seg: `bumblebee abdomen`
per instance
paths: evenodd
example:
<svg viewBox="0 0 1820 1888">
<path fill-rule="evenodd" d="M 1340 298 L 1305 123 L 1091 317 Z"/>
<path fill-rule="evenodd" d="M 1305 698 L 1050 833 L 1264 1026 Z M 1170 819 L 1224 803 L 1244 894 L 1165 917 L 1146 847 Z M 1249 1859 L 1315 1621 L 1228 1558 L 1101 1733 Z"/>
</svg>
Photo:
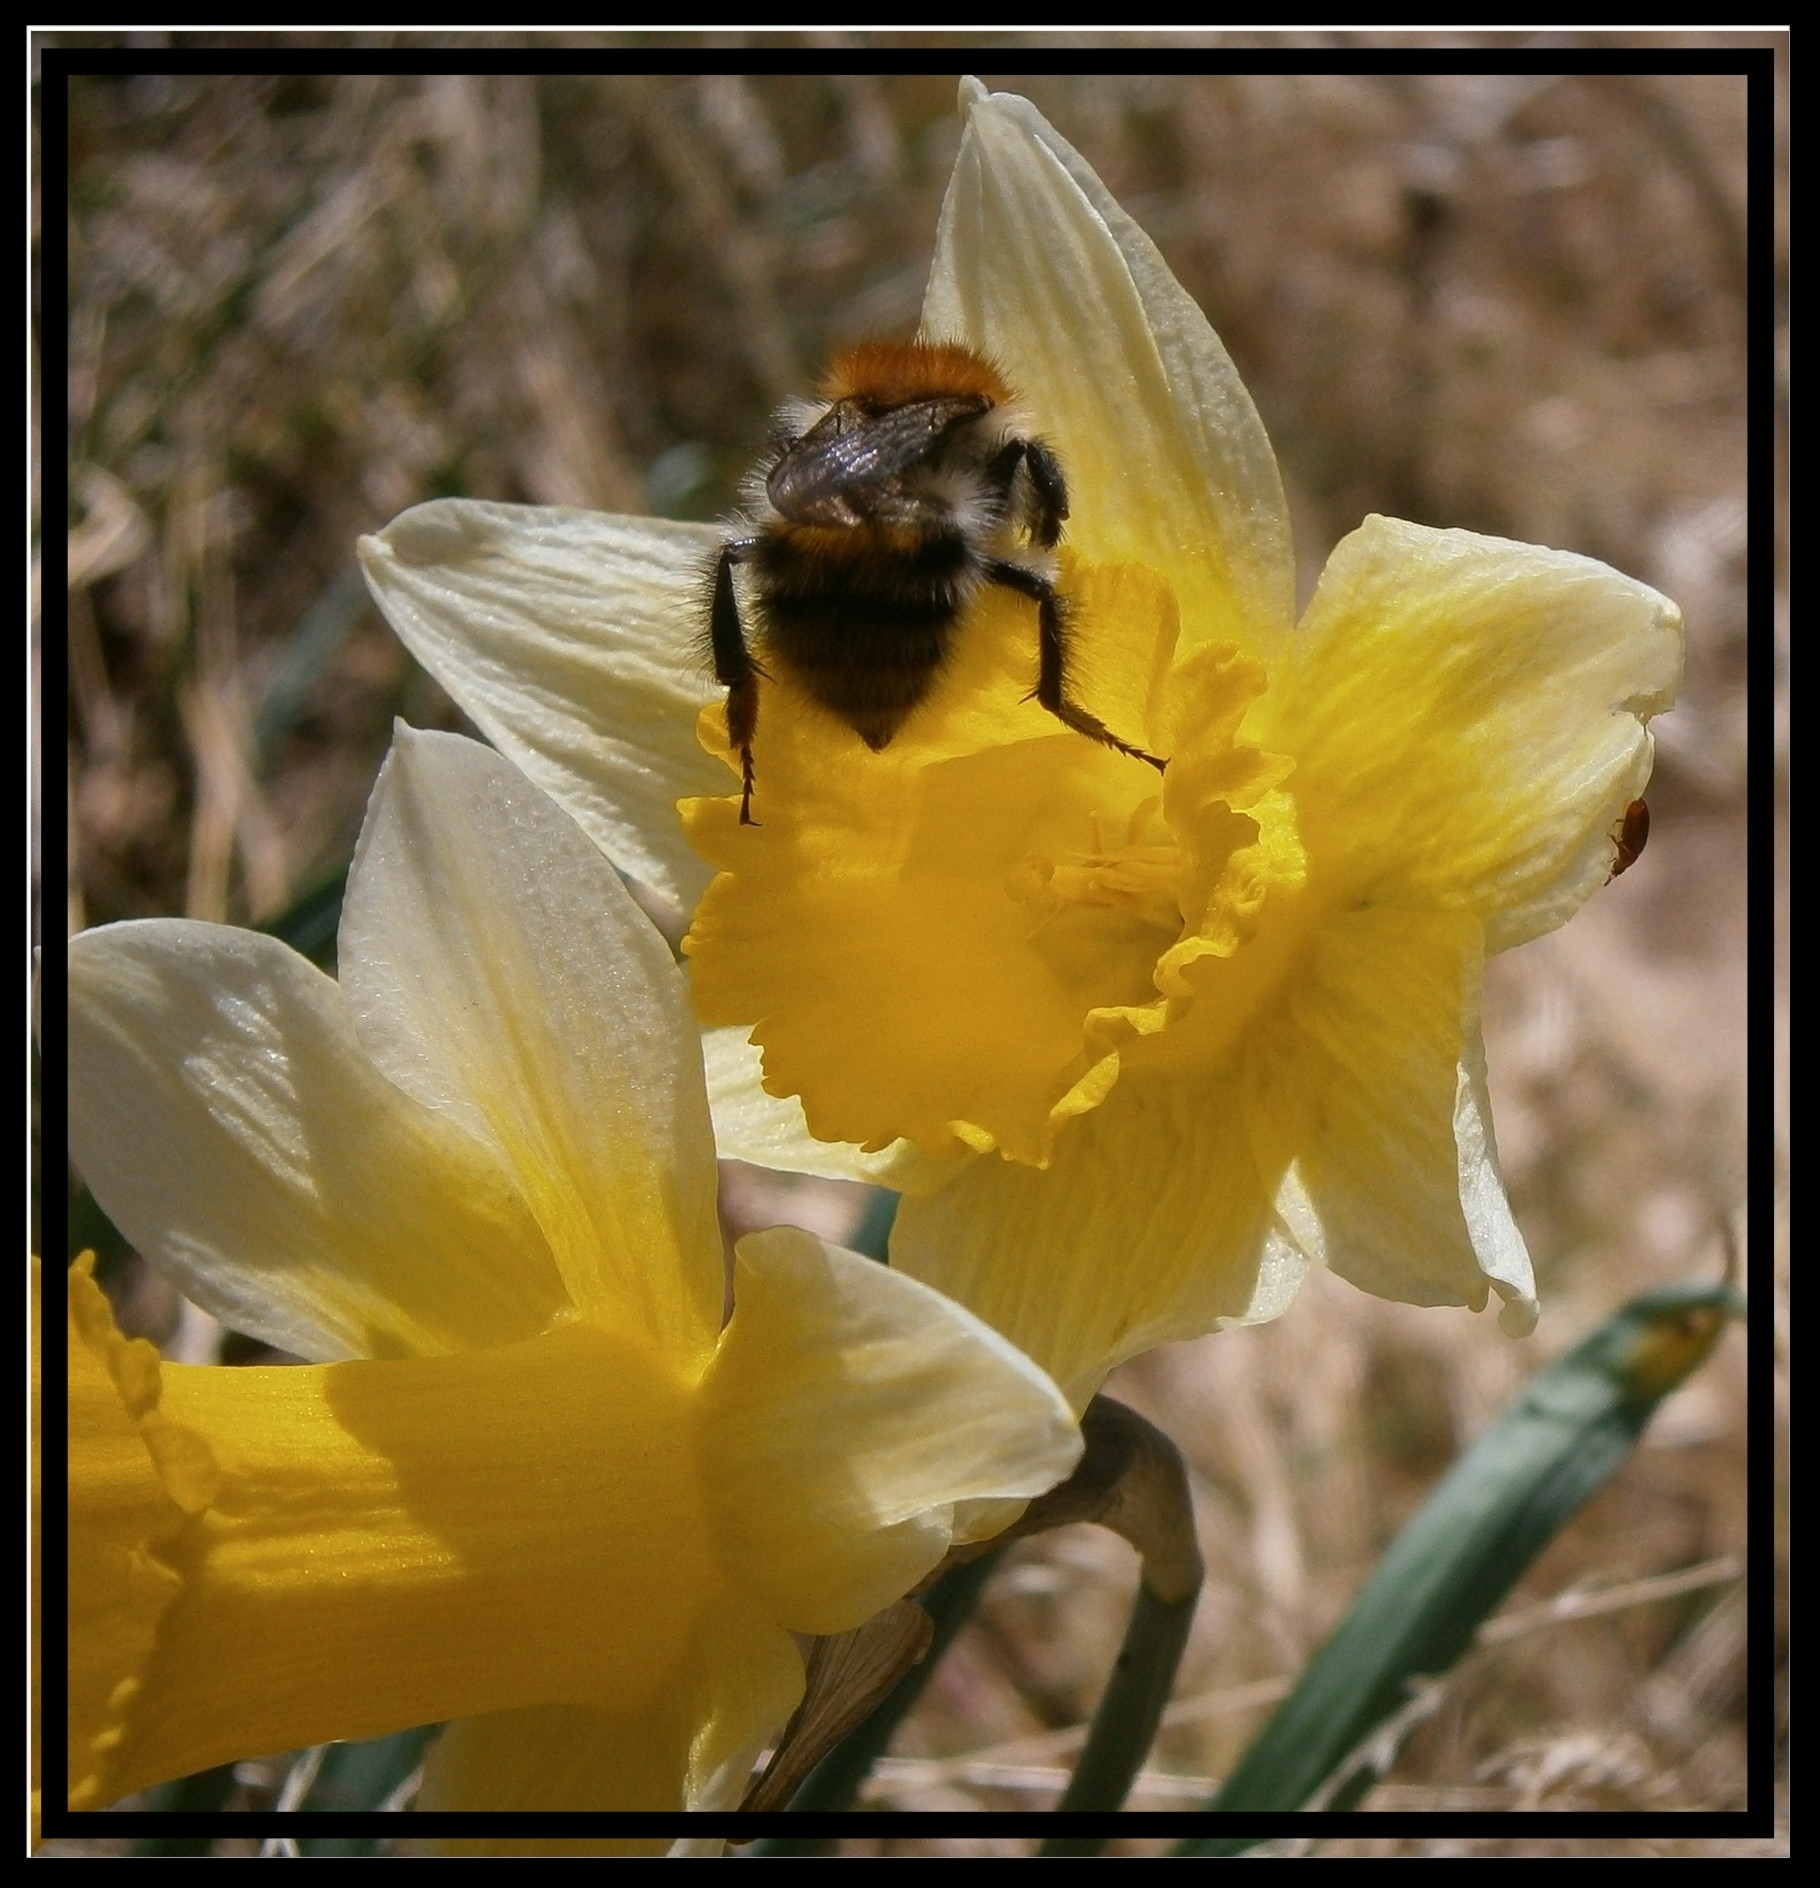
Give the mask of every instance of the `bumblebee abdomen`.
<svg viewBox="0 0 1820 1888">
<path fill-rule="evenodd" d="M 769 533 L 755 547 L 751 558 L 759 601 L 759 639 L 768 658 L 876 750 L 885 746 L 933 685 L 947 654 L 960 617 L 978 584 L 977 560 L 962 539 L 944 534 L 913 537 L 897 532 L 796 528 Z"/>
</svg>

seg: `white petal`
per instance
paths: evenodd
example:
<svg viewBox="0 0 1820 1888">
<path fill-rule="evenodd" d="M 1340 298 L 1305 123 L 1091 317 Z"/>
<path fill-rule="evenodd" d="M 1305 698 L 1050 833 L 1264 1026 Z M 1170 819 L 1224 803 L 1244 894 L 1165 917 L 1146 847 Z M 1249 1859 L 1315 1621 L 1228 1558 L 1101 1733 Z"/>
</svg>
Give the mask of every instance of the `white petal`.
<svg viewBox="0 0 1820 1888">
<path fill-rule="evenodd" d="M 707 587 L 720 534 L 712 527 L 557 509 L 442 499 L 417 506 L 360 544 L 368 584 L 397 634 L 492 742 L 565 806 L 618 866 L 687 912 L 711 875 L 684 842 L 675 809 L 679 798 L 727 793 L 728 769 L 701 749 L 694 732 L 699 709 L 719 693 L 701 648 Z"/>
<path fill-rule="evenodd" d="M 1288 516 L 1276 462 L 1253 404 L 1221 342 L 1142 230 L 1122 211 L 1090 168 L 1026 100 L 973 88 L 961 94 L 967 127 L 944 205 L 923 319 L 925 335 L 965 340 L 999 362 L 1028 403 L 1076 488 L 1068 538 L 1086 557 L 1148 564 L 1175 585 L 1181 606 L 1184 651 L 1206 641 L 1231 640 L 1268 657 L 1294 621 L 1294 575 Z"/>
<path fill-rule="evenodd" d="M 1455 1104 L 1455 1134 L 1459 1167 L 1459 1193 L 1466 1226 L 1480 1268 L 1503 1302 L 1499 1315 L 1500 1327 L 1513 1336 L 1527 1335 L 1535 1326 L 1538 1310 L 1535 1279 L 1526 1244 L 1513 1218 L 1501 1171 L 1493 1128 L 1482 1032 L 1474 1015 L 1466 1029 Z"/>
<path fill-rule="evenodd" d="M 362 1054 L 336 985 L 276 939 L 222 927 L 172 920 L 119 924 L 80 934 L 70 943 L 70 1152 L 103 1207 L 132 1244 L 165 1267 L 190 1297 L 234 1328 L 310 1359 L 394 1356 L 484 1347 L 532 1336 L 569 1310 L 569 1299 L 534 1223 L 490 1152 L 453 1121 L 406 1098 Z"/>
<path fill-rule="evenodd" d="M 667 947 L 596 848 L 559 807 L 502 758 L 472 740 L 401 729 L 373 797 L 350 882 L 342 927 L 341 982 L 363 1043 L 377 1064 L 417 1099 L 446 1112 L 493 1147 L 531 1205 L 579 1307 L 611 1306 L 671 1344 L 700 1352 L 719 1328 L 723 1268 L 715 1208 L 716 1173 L 695 1030 L 681 976 Z"/>
</svg>

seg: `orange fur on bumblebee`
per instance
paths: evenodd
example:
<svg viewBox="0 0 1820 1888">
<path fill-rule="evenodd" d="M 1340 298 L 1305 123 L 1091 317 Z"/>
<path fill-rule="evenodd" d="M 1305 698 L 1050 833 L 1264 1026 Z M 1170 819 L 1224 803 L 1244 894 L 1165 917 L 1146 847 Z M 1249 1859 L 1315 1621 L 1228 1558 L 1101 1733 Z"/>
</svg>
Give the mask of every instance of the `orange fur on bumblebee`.
<svg viewBox="0 0 1820 1888">
<path fill-rule="evenodd" d="M 1068 607 L 1056 587 L 1055 551 L 1069 507 L 1064 475 L 1050 447 L 1030 434 L 1015 397 L 991 362 L 961 344 L 862 344 L 837 358 L 819 401 L 784 409 L 766 455 L 747 482 L 747 509 L 718 555 L 709 609 L 709 639 L 716 678 L 728 691 L 728 731 L 742 762 L 741 824 L 751 820 L 759 679 L 773 671 L 786 676 L 876 750 L 884 748 L 932 688 L 972 601 L 990 584 L 1011 589 L 1036 604 L 1038 657 L 1035 699 L 1068 728 L 1160 769 L 1165 763 L 1115 735 L 1069 693 Z M 733 578 L 736 568 L 747 573 L 745 612 Z"/>
<path fill-rule="evenodd" d="M 1644 850 L 1650 832 L 1650 811 L 1645 801 L 1640 798 L 1629 803 L 1611 835 L 1616 849 L 1614 861 L 1608 874 L 1607 884 L 1627 870 Z"/>
</svg>

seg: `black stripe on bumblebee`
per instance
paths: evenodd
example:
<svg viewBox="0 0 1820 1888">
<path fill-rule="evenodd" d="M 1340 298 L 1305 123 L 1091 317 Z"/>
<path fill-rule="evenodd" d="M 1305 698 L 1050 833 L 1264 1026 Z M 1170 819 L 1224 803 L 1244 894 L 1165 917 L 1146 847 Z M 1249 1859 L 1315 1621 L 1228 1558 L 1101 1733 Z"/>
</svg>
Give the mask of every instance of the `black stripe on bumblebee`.
<svg viewBox="0 0 1820 1888">
<path fill-rule="evenodd" d="M 1065 477 L 1052 449 L 1030 432 L 1010 390 L 993 364 L 960 344 L 864 344 L 837 359 L 820 402 L 786 410 L 748 486 L 748 510 L 719 552 L 710 592 L 708 638 L 715 676 L 728 692 L 728 732 L 742 764 L 741 823 L 751 824 L 760 677 L 784 675 L 878 752 L 888 744 L 935 684 L 970 606 L 988 585 L 1011 589 L 1036 604 L 1039 661 L 1034 698 L 1067 728 L 1161 770 L 1165 762 L 1121 738 L 1073 697 L 1069 667 L 1069 617 L 1052 556 L 1070 509 Z"/>
</svg>

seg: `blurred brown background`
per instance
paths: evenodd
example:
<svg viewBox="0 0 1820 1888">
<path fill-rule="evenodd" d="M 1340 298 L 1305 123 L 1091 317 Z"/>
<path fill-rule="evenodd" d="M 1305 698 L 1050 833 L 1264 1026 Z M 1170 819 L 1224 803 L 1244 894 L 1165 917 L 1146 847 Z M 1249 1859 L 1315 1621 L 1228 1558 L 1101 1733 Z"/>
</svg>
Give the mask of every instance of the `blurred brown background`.
<svg viewBox="0 0 1820 1888">
<path fill-rule="evenodd" d="M 1277 1326 L 1153 1354 L 1112 1386 L 1170 1430 L 1194 1468 L 1211 1577 L 1173 1710 L 1133 1809 L 1184 1809 L 1205 1796 L 1445 1464 L 1525 1378 L 1637 1289 L 1718 1267 L 1745 1229 L 1746 638 L 1785 649 L 1780 558 L 1774 620 L 1745 616 L 1745 215 L 1746 81 L 1645 70 L 1672 35 L 1638 39 L 1637 74 L 1579 71 L 1572 34 L 1531 73 L 1035 76 L 989 70 L 989 44 L 961 42 L 954 65 L 1033 98 L 1152 235 L 1228 344 L 1277 444 L 1296 517 L 1305 594 L 1331 545 L 1372 509 L 1599 556 L 1677 598 L 1687 615 L 1687 688 L 1659 735 L 1648 853 L 1562 932 L 1493 965 L 1487 1023 L 1500 1142 L 1545 1299 L 1538 1336 L 1512 1345 L 1485 1318 L 1384 1305 L 1320 1278 Z M 833 343 L 912 329 L 957 131 L 954 76 L 201 77 L 151 73 L 71 83 L 69 928 L 157 912 L 307 928 L 311 897 L 343 870 L 392 721 L 461 725 L 387 632 L 354 574 L 353 539 L 421 498 L 449 494 L 708 518 L 724 508 L 778 398 L 805 388 Z M 1744 1799 L 1745 1342 L 1735 1334 L 1518 1592 L 1506 1636 L 1472 1656 L 1366 1806 L 1386 1810 L 1740 1808 Z M 1083 1528 L 1017 1550 L 877 1780 L 877 1801 L 905 1807 L 1041 1808 L 1053 1799 L 1120 1634 L 1133 1570 L 1122 1544 Z M 1398 1814 L 1384 1838 L 1323 1842 L 1312 1854 L 1771 1853 L 1770 1845 L 1680 1839 L 1432 1838 Z M 852 1200 L 736 1174 L 730 1211 L 850 1228 Z M 847 1842 L 848 1853 L 941 1852 L 955 1843 Z M 1536 1611 L 1565 1592 L 1597 1596 L 1585 1618 Z M 1786 714 L 1777 712 L 1775 822 L 1783 821 Z M 172 1338 L 178 1310 L 146 1292 L 145 1322 Z M 1771 1267 L 1757 1265 L 1755 1315 L 1772 1316 Z M 1025 1843 L 978 1836 L 964 1852 L 1025 1854 Z"/>
</svg>

